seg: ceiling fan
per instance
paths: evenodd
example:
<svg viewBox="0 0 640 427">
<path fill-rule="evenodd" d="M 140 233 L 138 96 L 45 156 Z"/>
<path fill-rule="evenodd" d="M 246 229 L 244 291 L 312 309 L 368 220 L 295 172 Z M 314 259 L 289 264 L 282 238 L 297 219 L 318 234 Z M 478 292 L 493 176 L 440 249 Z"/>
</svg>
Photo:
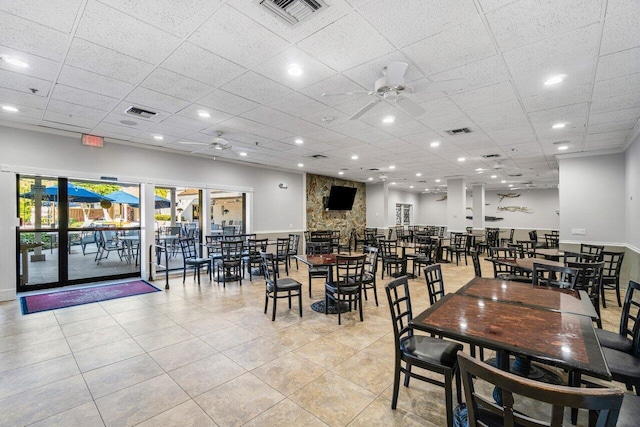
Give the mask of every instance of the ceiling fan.
<svg viewBox="0 0 640 427">
<path fill-rule="evenodd" d="M 190 153 L 194 154 L 201 153 L 211 149 L 217 151 L 221 151 L 230 150 L 237 154 L 233 149 L 233 147 L 227 139 L 222 138 L 223 132 L 216 132 L 216 136 L 212 142 L 181 141 L 178 143 L 185 145 L 201 146 Z M 245 152 L 248 150 L 244 150 L 241 152 Z"/>
<path fill-rule="evenodd" d="M 321 96 L 332 96 L 362 94 L 374 95 L 375 98 L 351 116 L 348 120 L 353 120 L 362 116 L 377 104 L 384 100 L 401 109 L 415 118 L 425 113 L 424 109 L 414 101 L 406 97 L 407 94 L 411 94 L 419 92 L 432 92 L 458 90 L 466 88 L 469 83 L 464 79 L 460 79 L 431 82 L 424 82 L 411 86 L 405 85 L 405 74 L 409 64 L 402 62 L 392 62 L 382 70 L 382 76 L 375 82 L 373 91 L 365 92 L 325 92 Z"/>
</svg>

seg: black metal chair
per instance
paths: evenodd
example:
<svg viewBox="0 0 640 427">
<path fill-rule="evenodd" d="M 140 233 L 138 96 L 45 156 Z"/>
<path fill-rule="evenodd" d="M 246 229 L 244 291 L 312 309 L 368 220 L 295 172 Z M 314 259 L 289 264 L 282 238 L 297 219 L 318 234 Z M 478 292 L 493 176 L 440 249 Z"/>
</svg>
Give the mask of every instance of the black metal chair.
<svg viewBox="0 0 640 427">
<path fill-rule="evenodd" d="M 447 426 L 453 426 L 453 377 L 456 381 L 457 402 L 461 402 L 461 390 L 456 353 L 464 348 L 461 344 L 429 336 L 415 335 L 410 323 L 412 319 L 412 311 L 410 295 L 407 277 L 403 276 L 392 281 L 385 287 L 393 323 L 395 351 L 394 385 L 391 405 L 391 409 L 396 409 L 399 391 L 401 373 L 405 375 L 404 386 L 408 388 L 410 378 L 414 378 L 445 388 L 445 394 Z M 413 366 L 443 375 L 443 381 L 431 378 L 412 372 Z"/>
<path fill-rule="evenodd" d="M 373 291 L 376 307 L 378 304 L 376 281 L 378 262 L 378 248 L 370 246 L 364 248 L 364 252 L 366 257 L 365 260 L 364 270 L 362 280 L 362 284 L 365 300 L 368 300 L 367 293 L 369 289 Z"/>
<path fill-rule="evenodd" d="M 478 251 L 475 249 L 471 249 L 471 251 L 470 252 L 474 268 L 474 272 L 476 277 L 482 277 L 481 266 Z"/>
<path fill-rule="evenodd" d="M 289 238 L 276 238 L 276 250 L 275 254 L 274 259 L 278 268 L 275 273 L 279 275 L 279 268 L 280 264 L 283 264 L 285 268 L 285 273 L 288 277 L 289 273 L 289 267 L 288 269 L 289 261 Z"/>
<path fill-rule="evenodd" d="M 491 247 L 499 247 L 499 229 L 489 228 L 485 230 L 485 236 L 484 241 L 477 243 L 476 247 L 480 253 L 488 252 Z"/>
<path fill-rule="evenodd" d="M 457 359 L 464 388 L 469 426 L 532 426 L 562 427 L 566 408 L 580 408 L 599 413 L 593 425 L 604 427 L 614 427 L 618 418 L 624 394 L 621 390 L 614 388 L 581 388 L 547 384 L 519 376 L 499 369 L 475 359 L 460 351 Z M 501 394 L 501 404 L 497 405 L 492 395 L 488 396 L 476 389 L 474 382 L 475 377 L 495 386 Z M 516 400 L 522 398 L 531 399 L 545 404 L 538 414 L 523 414 L 521 402 Z M 543 415 L 547 417 L 544 419 L 536 418 Z"/>
<path fill-rule="evenodd" d="M 298 270 L 298 259 L 294 256 L 298 255 L 300 234 L 289 234 L 288 256 L 289 258 L 289 267 L 291 267 L 291 259 L 295 259 L 296 265 L 296 270 Z"/>
<path fill-rule="evenodd" d="M 439 300 L 445 295 L 444 284 L 441 268 L 441 264 L 436 264 L 428 266 L 424 269 L 425 278 L 427 286 L 430 304 L 431 305 L 435 304 Z"/>
<path fill-rule="evenodd" d="M 238 281 L 240 286 L 242 285 L 242 266 L 243 244 L 243 240 L 221 240 L 221 257 L 217 263 L 217 282 L 219 283 L 222 276 L 223 287 L 226 287 L 226 282 Z"/>
<path fill-rule="evenodd" d="M 555 234 L 546 234 L 544 235 L 545 239 L 545 243 L 547 248 L 559 248 L 559 235 Z"/>
<path fill-rule="evenodd" d="M 420 275 L 421 268 L 434 264 L 433 253 L 434 255 L 434 248 L 430 238 L 427 236 L 417 235 L 414 237 L 415 243 L 415 253 L 411 260 L 413 261 L 412 268 L 412 273 L 415 277 L 416 268 L 418 271 L 418 278 Z"/>
<path fill-rule="evenodd" d="M 334 280 L 328 281 L 325 285 L 325 314 L 328 314 L 329 300 L 333 300 L 338 307 L 338 324 L 341 325 L 341 317 L 342 311 L 341 307 L 343 303 L 348 303 L 349 311 L 357 306 L 359 310 L 360 321 L 363 321 L 362 298 L 362 281 L 366 255 L 336 255 L 336 276 Z"/>
<path fill-rule="evenodd" d="M 397 240 L 385 239 L 378 239 L 378 247 L 381 251 L 382 263 L 382 269 L 381 278 L 384 280 L 385 270 L 389 276 L 396 277 L 401 276 L 406 274 L 407 266 L 407 259 L 398 255 L 398 244 Z"/>
<path fill-rule="evenodd" d="M 569 267 L 559 266 L 537 263 L 533 263 L 533 270 L 532 281 L 534 286 L 540 285 L 545 286 L 556 287 L 564 289 L 573 289 L 577 281 L 578 275 L 578 269 Z"/>
<path fill-rule="evenodd" d="M 509 238 L 501 238 L 500 241 L 500 246 L 505 247 L 509 245 L 510 244 L 514 243 L 513 239 L 514 237 L 515 231 L 516 230 L 512 228 L 510 231 Z"/>
<path fill-rule="evenodd" d="M 620 281 L 620 272 L 624 258 L 625 252 L 618 252 L 604 251 L 601 253 L 605 266 L 603 272 L 603 277 L 601 290 L 603 307 L 606 308 L 605 290 L 611 289 L 615 290 L 618 303 L 619 306 L 622 306 L 621 300 L 619 279 Z"/>
<path fill-rule="evenodd" d="M 465 265 L 468 265 L 467 254 L 467 236 L 461 233 L 457 233 L 452 236 L 451 244 L 443 247 L 447 252 L 447 256 L 450 257 L 450 261 L 453 262 L 454 253 L 456 258 L 456 265 L 459 265 L 460 257 L 461 254 L 464 255 Z"/>
<path fill-rule="evenodd" d="M 212 278 L 213 262 L 211 258 L 207 257 L 199 257 L 194 238 L 181 238 L 179 242 L 181 248 L 183 260 L 183 285 L 186 278 L 186 272 L 188 268 L 194 269 L 194 279 L 197 274 L 198 285 L 200 285 L 200 270 L 203 266 L 207 267 L 210 281 Z"/>
<path fill-rule="evenodd" d="M 94 234 L 95 241 L 98 249 L 94 260 L 99 265 L 101 260 L 108 258 L 110 252 L 116 252 L 122 261 L 124 250 L 124 246 L 116 238 L 117 235 L 112 231 L 95 231 Z"/>
<path fill-rule="evenodd" d="M 253 271 L 253 267 L 262 268 L 262 260 L 261 253 L 267 250 L 268 239 L 248 239 L 245 243 L 243 251 L 243 273 L 245 269 L 249 272 L 250 282 L 252 279 Z"/>
<path fill-rule="evenodd" d="M 322 278 L 324 282 L 328 281 L 330 272 L 330 266 L 309 266 L 308 270 L 309 296 L 311 299 L 312 295 L 312 279 L 317 278 Z M 330 241 L 326 241 L 322 242 L 306 242 L 306 255 L 318 255 L 331 253 Z"/>
<path fill-rule="evenodd" d="M 602 245 L 584 244 L 584 243 L 580 245 L 580 253 L 592 255 L 594 255 L 597 257 L 596 261 L 600 261 L 602 257 L 602 253 L 604 250 L 604 246 Z"/>
<path fill-rule="evenodd" d="M 265 314 L 267 311 L 269 298 L 273 299 L 272 321 L 275 321 L 276 313 L 277 300 L 281 298 L 287 298 L 290 310 L 292 307 L 292 297 L 298 297 L 299 315 L 302 318 L 302 300 L 301 293 L 302 284 L 290 278 L 286 278 L 278 279 L 276 272 L 277 268 L 274 255 L 263 251 L 260 254 L 262 265 L 262 269 L 264 273 L 266 287 L 265 300 Z"/>
<path fill-rule="evenodd" d="M 604 266 L 604 262 L 568 262 L 565 266 L 578 269 L 578 276 L 574 288 L 578 290 L 584 290 L 588 295 L 598 315 L 596 322 L 599 329 L 602 329 L 602 322 L 600 314 L 600 299 L 602 276 Z"/>
<path fill-rule="evenodd" d="M 614 332 L 601 329 L 596 329 L 596 334 L 602 347 L 606 347 L 626 353 L 632 354 L 633 350 L 633 331 L 637 328 L 636 324 L 639 323 L 640 315 L 640 297 L 635 293 L 640 290 L 640 284 L 634 281 L 630 281 L 628 285 L 622 310 L 619 328 L 618 332 Z"/>
</svg>

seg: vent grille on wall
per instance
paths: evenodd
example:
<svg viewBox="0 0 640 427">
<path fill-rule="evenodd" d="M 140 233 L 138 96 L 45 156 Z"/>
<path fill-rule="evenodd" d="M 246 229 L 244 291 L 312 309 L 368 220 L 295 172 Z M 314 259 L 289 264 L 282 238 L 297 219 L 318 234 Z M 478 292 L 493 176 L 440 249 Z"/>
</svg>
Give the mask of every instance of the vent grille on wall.
<svg viewBox="0 0 640 427">
<path fill-rule="evenodd" d="M 470 129 L 465 127 L 465 128 L 456 129 L 450 130 L 446 130 L 445 132 L 450 135 L 456 135 L 468 133 L 472 133 Z"/>
<path fill-rule="evenodd" d="M 486 159 L 493 158 L 499 158 L 502 156 L 499 154 L 486 154 L 481 156 Z"/>
<path fill-rule="evenodd" d="M 150 118 L 154 117 L 157 113 L 141 109 L 136 107 L 130 106 L 125 111 L 125 113 L 139 117 L 146 118 Z"/>
<path fill-rule="evenodd" d="M 312 158 L 319 159 L 326 159 L 327 157 L 327 156 L 320 154 L 317 154 L 309 156 Z"/>
<path fill-rule="evenodd" d="M 294 26 L 300 22 L 308 18 L 313 14 L 325 9 L 327 6 L 323 1 L 319 0 L 258 0 L 260 5 L 291 26 Z"/>
</svg>

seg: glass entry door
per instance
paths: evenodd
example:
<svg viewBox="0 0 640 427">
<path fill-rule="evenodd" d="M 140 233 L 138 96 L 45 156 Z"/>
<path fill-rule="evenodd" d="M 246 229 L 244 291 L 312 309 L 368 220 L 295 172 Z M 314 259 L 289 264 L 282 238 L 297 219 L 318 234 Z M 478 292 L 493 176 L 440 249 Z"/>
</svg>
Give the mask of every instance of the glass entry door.
<svg viewBox="0 0 640 427">
<path fill-rule="evenodd" d="M 21 221 L 17 231 L 18 248 L 16 252 L 17 286 L 18 291 L 24 291 L 111 279 L 140 276 L 139 254 L 140 246 L 139 234 L 140 226 L 139 185 L 77 180 L 56 177 L 18 176 L 18 215 Z"/>
</svg>

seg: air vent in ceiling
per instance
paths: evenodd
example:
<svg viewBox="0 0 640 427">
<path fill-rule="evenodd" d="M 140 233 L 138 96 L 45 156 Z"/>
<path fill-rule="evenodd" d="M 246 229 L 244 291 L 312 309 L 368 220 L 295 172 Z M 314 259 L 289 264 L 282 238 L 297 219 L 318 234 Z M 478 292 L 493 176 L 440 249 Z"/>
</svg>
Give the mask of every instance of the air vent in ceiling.
<svg viewBox="0 0 640 427">
<path fill-rule="evenodd" d="M 309 156 L 312 158 L 319 159 L 326 159 L 327 157 L 327 156 L 320 154 L 315 154 L 317 155 L 313 155 Z"/>
<path fill-rule="evenodd" d="M 446 130 L 445 132 L 450 135 L 458 135 L 462 134 L 471 133 L 471 131 L 470 129 L 465 127 L 466 128 L 462 128 L 450 130 Z"/>
<path fill-rule="evenodd" d="M 520 177 L 524 174 L 520 173 L 512 173 L 507 175 L 510 177 Z"/>
<path fill-rule="evenodd" d="M 130 106 L 125 111 L 125 113 L 139 117 L 146 118 L 150 118 L 154 117 L 157 113 L 141 109 L 136 107 Z"/>
<path fill-rule="evenodd" d="M 367 170 L 371 171 L 378 171 L 381 169 L 377 168 L 371 168 Z"/>
<path fill-rule="evenodd" d="M 292 27 L 308 18 L 313 14 L 325 9 L 327 6 L 323 1 L 319 0 L 257 0 L 260 5 L 279 18 Z"/>
<path fill-rule="evenodd" d="M 502 156 L 499 154 L 486 154 L 481 156 L 486 159 L 496 158 L 500 158 Z"/>
</svg>

